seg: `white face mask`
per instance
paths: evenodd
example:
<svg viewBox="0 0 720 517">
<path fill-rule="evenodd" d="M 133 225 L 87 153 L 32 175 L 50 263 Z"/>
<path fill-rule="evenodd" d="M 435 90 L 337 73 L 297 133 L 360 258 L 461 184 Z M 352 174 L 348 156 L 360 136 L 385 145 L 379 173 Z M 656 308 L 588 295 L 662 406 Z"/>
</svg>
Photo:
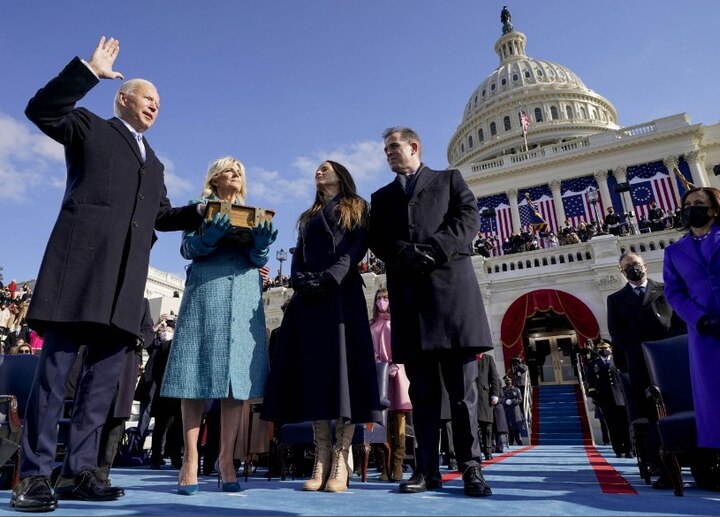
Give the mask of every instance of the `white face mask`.
<svg viewBox="0 0 720 517">
<path fill-rule="evenodd" d="M 163 341 L 169 341 L 173 339 L 173 333 L 174 332 L 165 330 L 160 333 L 160 339 Z"/>
</svg>

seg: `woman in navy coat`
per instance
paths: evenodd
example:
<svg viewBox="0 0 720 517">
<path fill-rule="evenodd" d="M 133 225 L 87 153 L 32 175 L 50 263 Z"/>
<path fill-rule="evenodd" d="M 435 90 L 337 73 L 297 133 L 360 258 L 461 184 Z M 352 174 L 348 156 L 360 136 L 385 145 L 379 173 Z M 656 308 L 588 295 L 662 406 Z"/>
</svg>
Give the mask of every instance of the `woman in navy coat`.
<svg viewBox="0 0 720 517">
<path fill-rule="evenodd" d="M 304 485 L 304 490 L 344 491 L 347 486 L 349 475 L 347 460 L 355 422 L 380 421 L 380 406 L 372 340 L 369 328 L 367 307 L 358 266 L 367 252 L 367 203 L 357 195 L 354 181 L 345 167 L 336 162 L 326 161 L 319 166 L 315 174 L 317 192 L 312 206 L 300 216 L 298 224 L 298 242 L 292 258 L 292 286 L 295 291 L 285 312 L 265 393 L 262 418 L 279 423 L 313 421 L 316 455 L 313 476 Z M 331 451 L 331 420 L 336 420 L 336 449 Z"/>
<path fill-rule="evenodd" d="M 720 274 L 720 189 L 709 187 L 690 189 L 682 197 L 684 229 L 690 229 L 684 238 L 665 248 L 664 269 L 665 297 L 678 315 L 687 323 L 691 379 L 699 447 L 720 448 L 720 374 Z"/>
</svg>

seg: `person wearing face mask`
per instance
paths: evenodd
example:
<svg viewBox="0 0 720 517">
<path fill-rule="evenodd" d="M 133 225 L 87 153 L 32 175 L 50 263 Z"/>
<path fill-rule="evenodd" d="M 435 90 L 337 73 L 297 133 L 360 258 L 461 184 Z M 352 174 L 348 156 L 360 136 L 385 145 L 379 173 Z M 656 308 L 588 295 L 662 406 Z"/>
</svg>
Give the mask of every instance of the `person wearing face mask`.
<svg viewBox="0 0 720 517">
<path fill-rule="evenodd" d="M 615 361 L 619 369 L 628 373 L 633 392 L 626 395 L 633 397 L 641 415 L 653 421 L 646 444 L 645 456 L 648 460 L 651 474 L 660 476 L 652 485 L 657 489 L 671 488 L 672 484 L 665 471 L 659 456 L 660 441 L 654 422 L 656 418 L 653 404 L 645 397 L 645 391 L 650 383 L 649 375 L 641 346 L 642 342 L 658 340 L 685 333 L 686 329 L 685 324 L 673 310 L 664 295 L 664 284 L 648 278 L 648 271 L 646 263 L 638 253 L 624 252 L 619 261 L 619 269 L 628 282 L 623 288 L 608 296 L 607 301 L 608 329 L 616 351 Z"/>
<path fill-rule="evenodd" d="M 711 186 L 689 189 L 682 198 L 684 228 L 687 232 L 684 238 L 665 248 L 663 277 L 665 284 L 665 294 L 671 306 L 687 324 L 692 392 L 694 403 L 699 448 L 720 448 L 720 374 L 720 275 L 720 218 L 720 190 Z"/>
<path fill-rule="evenodd" d="M 589 363 L 586 369 L 586 379 L 588 387 L 588 395 L 592 398 L 595 405 L 600 407 L 602 413 L 609 431 L 612 448 L 618 458 L 622 457 L 631 458 L 632 454 L 628 423 L 625 408 L 625 402 L 619 376 L 619 372 L 613 360 L 612 348 L 609 343 L 602 341 L 596 347 L 598 356 Z"/>
<path fill-rule="evenodd" d="M 409 384 L 404 365 L 392 362 L 391 337 L 391 317 L 387 288 L 381 288 L 376 293 L 370 323 L 370 329 L 373 341 L 376 363 L 389 362 L 388 398 L 390 402 L 388 410 L 388 428 L 389 444 L 391 452 L 391 466 L 390 473 L 383 471 L 380 480 L 402 481 L 403 477 L 403 459 L 405 454 L 406 432 L 406 415 L 412 411 L 412 405 L 408 394 Z"/>
</svg>

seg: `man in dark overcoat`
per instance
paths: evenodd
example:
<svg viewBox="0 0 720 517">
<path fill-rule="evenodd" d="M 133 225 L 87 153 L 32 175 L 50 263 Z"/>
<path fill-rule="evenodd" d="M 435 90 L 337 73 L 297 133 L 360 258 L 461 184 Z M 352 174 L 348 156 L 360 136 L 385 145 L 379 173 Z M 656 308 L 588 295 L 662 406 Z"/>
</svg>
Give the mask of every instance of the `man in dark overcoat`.
<svg viewBox="0 0 720 517">
<path fill-rule="evenodd" d="M 488 460 L 492 459 L 493 445 L 492 446 L 494 413 L 494 406 L 498 405 L 500 394 L 500 383 L 496 365 L 494 359 L 490 354 L 482 353 L 477 355 L 478 375 L 477 379 L 478 393 L 477 416 L 481 440 L 481 444 L 485 458 Z"/>
<path fill-rule="evenodd" d="M 647 265 L 640 254 L 626 251 L 619 259 L 619 269 L 628 282 L 624 287 L 607 297 L 608 329 L 613 343 L 615 360 L 619 369 L 628 373 L 634 393 L 625 395 L 633 397 L 642 415 L 650 420 L 649 434 L 646 443 L 646 456 L 654 471 L 664 470 L 659 455 L 660 440 L 657 432 L 655 412 L 651 401 L 645 396 L 645 390 L 651 384 L 641 344 L 646 341 L 654 341 L 686 333 L 686 325 L 670 306 L 664 295 L 664 284 L 647 277 Z M 670 488 L 672 484 L 667 475 L 662 475 L 653 485 L 657 488 Z"/>
<path fill-rule="evenodd" d="M 99 429 L 107 418 L 127 348 L 136 346 L 144 307 L 143 300 L 151 246 L 156 238 L 154 230 L 166 231 L 196 228 L 202 220 L 200 205 L 172 208 L 167 197 L 162 164 L 142 134 L 155 122 L 159 109 L 159 97 L 153 84 L 137 79 L 123 83 L 115 98 L 115 117 L 106 121 L 84 108 L 75 108 L 75 104 L 102 79 L 123 78 L 112 68 L 119 51 L 119 41 L 102 37 L 88 62 L 77 57 L 31 99 L 25 113 L 44 133 L 65 146 L 67 182 L 59 214 L 45 251 L 27 318 L 30 325 L 44 337 L 44 345 L 28 409 L 22 447 L 21 481 L 12 493 L 10 505 L 20 511 L 51 511 L 57 506 L 56 497 L 92 500 L 113 500 L 125 494 L 119 487 L 107 487 L 96 479 Z M 57 422 L 60 415 L 66 380 L 80 345 L 86 345 L 88 352 L 80 374 L 70 426 L 70 438 L 61 476 L 73 481 L 53 493 L 49 481 L 57 443 Z"/>
<path fill-rule="evenodd" d="M 489 496 L 492 492 L 481 474 L 480 459 L 481 453 L 477 430 L 477 371 L 476 354 L 493 348 L 488 322 L 477 280 L 471 261 L 471 244 L 479 229 L 479 214 L 475 198 L 458 170 L 435 171 L 421 163 L 421 142 L 416 133 L 410 128 L 390 128 L 383 134 L 386 156 L 390 167 L 397 175 L 395 180 L 375 192 L 371 197 L 370 248 L 386 265 L 388 290 L 393 303 L 392 348 L 394 360 L 405 365 L 410 383 L 409 395 L 413 404 L 413 417 L 418 447 L 415 474 L 399 487 L 403 493 L 423 492 L 429 488 L 440 488 L 438 447 L 441 403 L 441 374 L 450 399 L 454 443 L 459 467 L 463 472 L 465 494 L 472 496 Z"/>
<path fill-rule="evenodd" d="M 618 370 L 613 360 L 611 344 L 601 341 L 597 346 L 598 356 L 589 363 L 586 370 L 586 378 L 588 386 L 588 395 L 592 398 L 595 405 L 599 405 L 607 425 L 610 436 L 612 447 L 617 457 L 632 457 L 629 428 L 623 393 Z"/>
</svg>

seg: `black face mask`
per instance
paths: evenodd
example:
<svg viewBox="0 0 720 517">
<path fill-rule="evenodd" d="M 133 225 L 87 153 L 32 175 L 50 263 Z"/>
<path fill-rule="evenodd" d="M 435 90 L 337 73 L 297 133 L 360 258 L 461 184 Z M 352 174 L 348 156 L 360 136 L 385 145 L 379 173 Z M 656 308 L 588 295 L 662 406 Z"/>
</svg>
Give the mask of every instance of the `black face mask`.
<svg viewBox="0 0 720 517">
<path fill-rule="evenodd" d="M 684 226 L 688 226 L 698 228 L 705 226 L 712 218 L 712 216 L 708 215 L 708 207 L 702 206 L 689 206 L 684 208 L 683 213 L 683 222 Z"/>
<path fill-rule="evenodd" d="M 599 351 L 599 355 L 600 355 L 603 357 L 607 357 L 611 355 L 611 350 L 609 349 L 602 349 Z"/>
<path fill-rule="evenodd" d="M 638 281 L 642 280 L 645 275 L 645 273 L 642 266 L 636 265 L 630 265 L 625 268 L 624 271 L 628 279 L 632 281 Z"/>
</svg>

